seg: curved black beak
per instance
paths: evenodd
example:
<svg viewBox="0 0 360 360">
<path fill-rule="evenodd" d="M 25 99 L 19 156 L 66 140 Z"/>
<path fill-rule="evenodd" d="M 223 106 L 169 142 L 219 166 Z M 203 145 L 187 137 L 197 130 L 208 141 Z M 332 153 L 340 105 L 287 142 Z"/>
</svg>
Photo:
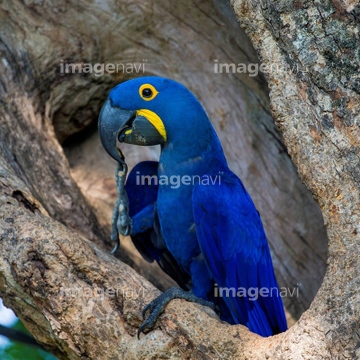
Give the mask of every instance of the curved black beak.
<svg viewBox="0 0 360 360">
<path fill-rule="evenodd" d="M 125 110 L 115 106 L 113 106 L 111 100 L 107 99 L 102 108 L 99 117 L 98 126 L 100 137 L 102 144 L 109 155 L 119 162 L 123 164 L 123 156 L 119 147 L 119 143 L 123 142 L 131 144 L 146 146 L 162 144 L 164 139 L 157 130 L 146 117 L 137 114 L 137 112 L 132 110 Z"/>
<path fill-rule="evenodd" d="M 107 99 L 102 108 L 99 117 L 98 124 L 98 128 L 101 141 L 103 146 L 110 156 L 116 160 L 121 163 L 123 162 L 123 157 L 121 152 L 117 145 L 119 133 L 124 129 L 127 128 L 127 124 L 135 117 L 135 111 L 124 110 L 117 107 L 112 107 L 110 99 Z"/>
</svg>

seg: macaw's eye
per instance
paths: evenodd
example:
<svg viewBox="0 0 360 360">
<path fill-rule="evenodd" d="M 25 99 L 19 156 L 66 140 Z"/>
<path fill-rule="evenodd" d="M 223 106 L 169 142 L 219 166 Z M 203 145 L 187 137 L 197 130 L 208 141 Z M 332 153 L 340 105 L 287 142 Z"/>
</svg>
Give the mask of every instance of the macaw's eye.
<svg viewBox="0 0 360 360">
<path fill-rule="evenodd" d="M 142 96 L 146 98 L 150 98 L 151 97 L 153 93 L 151 89 L 149 88 L 144 88 L 142 91 Z"/>
<path fill-rule="evenodd" d="M 144 84 L 140 86 L 139 90 L 139 94 L 143 100 L 148 101 L 152 100 L 157 96 L 158 92 L 154 86 L 150 84 Z"/>
</svg>

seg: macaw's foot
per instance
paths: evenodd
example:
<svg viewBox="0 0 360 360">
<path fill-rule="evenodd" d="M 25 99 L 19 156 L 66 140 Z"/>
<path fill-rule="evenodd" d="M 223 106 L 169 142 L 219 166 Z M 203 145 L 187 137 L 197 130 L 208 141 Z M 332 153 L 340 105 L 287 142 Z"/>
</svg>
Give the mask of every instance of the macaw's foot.
<svg viewBox="0 0 360 360">
<path fill-rule="evenodd" d="M 112 227 L 111 240 L 116 243 L 111 253 L 112 254 L 116 253 L 120 246 L 120 241 L 119 234 L 126 236 L 131 235 L 132 224 L 132 220 L 129 215 L 129 202 L 125 187 L 126 178 L 128 170 L 127 164 L 125 163 L 125 159 L 121 152 L 119 156 L 123 159 L 122 163 L 118 163 L 115 176 L 115 179 L 118 196 L 113 213 L 112 220 Z"/>
<path fill-rule="evenodd" d="M 139 338 L 144 329 L 152 329 L 158 317 L 162 313 L 169 302 L 174 299 L 184 299 L 188 301 L 194 302 L 209 307 L 215 311 L 215 307 L 214 303 L 205 300 L 196 296 L 191 292 L 185 291 L 182 289 L 177 287 L 173 287 L 168 290 L 152 301 L 144 307 L 142 314 L 144 320 L 147 312 L 150 313 L 148 317 L 140 326 L 138 330 L 137 336 Z"/>
</svg>

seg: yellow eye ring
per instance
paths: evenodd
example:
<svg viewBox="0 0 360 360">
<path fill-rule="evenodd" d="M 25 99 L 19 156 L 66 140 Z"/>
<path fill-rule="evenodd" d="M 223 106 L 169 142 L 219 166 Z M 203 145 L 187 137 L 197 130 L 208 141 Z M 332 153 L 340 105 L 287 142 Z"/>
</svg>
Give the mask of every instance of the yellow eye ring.
<svg viewBox="0 0 360 360">
<path fill-rule="evenodd" d="M 157 96 L 158 92 L 154 86 L 150 84 L 144 84 L 140 86 L 139 90 L 139 94 L 143 100 L 148 101 L 152 100 Z"/>
</svg>

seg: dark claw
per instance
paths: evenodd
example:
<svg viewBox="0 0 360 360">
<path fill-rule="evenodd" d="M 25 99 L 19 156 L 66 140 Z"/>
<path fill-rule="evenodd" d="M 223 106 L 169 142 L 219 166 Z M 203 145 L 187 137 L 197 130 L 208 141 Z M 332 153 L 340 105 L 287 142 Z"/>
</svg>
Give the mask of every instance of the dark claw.
<svg viewBox="0 0 360 360">
<path fill-rule="evenodd" d="M 120 240 L 118 239 L 114 247 L 111 252 L 111 254 L 115 254 L 119 248 L 120 246 Z"/>
<path fill-rule="evenodd" d="M 156 307 L 156 303 L 155 302 L 159 297 L 155 299 L 145 306 L 142 312 L 142 318 L 145 319 L 146 314 L 149 310 L 151 314 Z"/>
<path fill-rule="evenodd" d="M 166 306 L 166 304 L 164 307 L 160 305 L 158 305 L 149 316 L 140 326 L 138 330 L 137 335 L 138 339 L 140 339 L 140 335 L 143 331 L 145 328 L 151 329 L 153 328 L 159 316 L 164 310 Z"/>
<path fill-rule="evenodd" d="M 131 234 L 132 224 L 132 219 L 129 217 L 128 212 L 128 205 L 126 201 L 122 200 L 119 203 L 119 214 L 117 223 L 117 227 L 118 231 L 121 235 L 126 236 Z"/>
<path fill-rule="evenodd" d="M 140 326 L 137 333 L 138 339 L 140 338 L 140 334 L 147 328 L 151 330 L 154 326 L 159 316 L 165 309 L 167 305 L 171 300 L 176 299 L 184 299 L 188 301 L 194 302 L 209 307 L 215 311 L 215 307 L 214 303 L 203 299 L 196 296 L 192 293 L 188 292 L 176 287 L 173 287 L 168 290 L 155 299 L 145 306 L 142 312 L 142 316 L 144 319 L 148 310 L 150 313 L 148 317 Z"/>
<path fill-rule="evenodd" d="M 146 326 L 145 322 L 141 324 L 137 332 L 137 337 L 139 341 L 140 339 L 140 335 L 143 331 L 143 330 Z"/>
</svg>

